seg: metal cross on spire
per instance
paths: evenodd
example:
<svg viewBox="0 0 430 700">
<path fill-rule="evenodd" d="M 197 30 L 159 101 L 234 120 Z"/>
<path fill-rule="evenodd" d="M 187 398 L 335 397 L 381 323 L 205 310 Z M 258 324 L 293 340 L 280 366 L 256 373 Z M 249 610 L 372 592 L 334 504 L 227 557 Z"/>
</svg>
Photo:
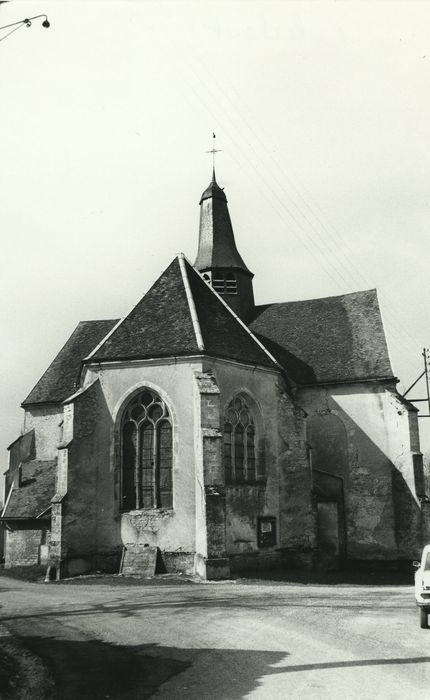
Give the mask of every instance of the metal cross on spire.
<svg viewBox="0 0 430 700">
<path fill-rule="evenodd" d="M 213 167 L 213 181 L 215 181 L 215 154 L 222 151 L 220 150 L 222 149 L 216 149 L 216 141 L 215 143 L 216 136 L 214 131 L 212 135 L 213 139 L 213 148 L 205 153 L 212 153 Z"/>
</svg>

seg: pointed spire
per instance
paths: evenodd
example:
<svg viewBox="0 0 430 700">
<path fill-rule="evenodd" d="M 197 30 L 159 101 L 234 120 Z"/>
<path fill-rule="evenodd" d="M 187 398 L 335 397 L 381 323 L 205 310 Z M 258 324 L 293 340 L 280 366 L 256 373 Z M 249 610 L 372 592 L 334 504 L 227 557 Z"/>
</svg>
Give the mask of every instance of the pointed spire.
<svg viewBox="0 0 430 700">
<path fill-rule="evenodd" d="M 198 252 L 194 267 L 201 272 L 217 293 L 224 296 L 224 300 L 237 315 L 243 319 L 249 318 L 255 307 L 252 283 L 253 274 L 247 267 L 237 249 L 227 204 L 227 198 L 223 190 L 216 181 L 215 164 L 215 155 L 218 151 L 215 147 L 208 152 L 213 156 L 212 179 L 200 198 L 200 220 Z"/>
<path fill-rule="evenodd" d="M 199 245 L 198 253 L 194 266 L 199 270 L 206 270 L 214 268 L 230 268 L 239 269 L 252 276 L 237 249 L 227 203 L 227 198 L 223 190 L 216 181 L 215 169 L 213 165 L 211 182 L 201 195 L 200 202 L 201 209 L 200 216 Z"/>
</svg>

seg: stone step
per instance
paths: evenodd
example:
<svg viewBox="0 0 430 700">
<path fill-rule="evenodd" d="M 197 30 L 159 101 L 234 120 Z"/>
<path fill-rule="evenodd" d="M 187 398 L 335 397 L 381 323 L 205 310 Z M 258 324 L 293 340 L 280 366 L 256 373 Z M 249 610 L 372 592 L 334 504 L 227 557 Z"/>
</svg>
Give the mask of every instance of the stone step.
<svg viewBox="0 0 430 700">
<path fill-rule="evenodd" d="M 122 562 L 121 573 L 128 575 L 137 575 L 135 574 L 150 576 L 155 575 L 159 553 L 158 547 L 142 546 L 132 546 L 125 549 L 124 557 Z"/>
</svg>

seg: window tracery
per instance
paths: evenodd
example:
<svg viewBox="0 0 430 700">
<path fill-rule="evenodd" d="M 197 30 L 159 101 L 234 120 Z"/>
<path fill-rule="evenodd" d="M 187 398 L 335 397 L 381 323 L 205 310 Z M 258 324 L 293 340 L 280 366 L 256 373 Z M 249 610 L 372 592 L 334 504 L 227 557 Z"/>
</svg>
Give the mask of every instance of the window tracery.
<svg viewBox="0 0 430 700">
<path fill-rule="evenodd" d="M 121 426 L 122 444 L 122 510 L 130 510 L 146 508 L 172 508 L 172 429 L 171 418 L 166 404 L 155 392 L 145 389 L 131 400 L 123 414 Z"/>
<path fill-rule="evenodd" d="M 226 483 L 240 483 L 253 482 L 257 481 L 256 458 L 256 433 L 253 415 L 243 396 L 237 396 L 227 406 L 224 417 L 224 459 Z"/>
</svg>

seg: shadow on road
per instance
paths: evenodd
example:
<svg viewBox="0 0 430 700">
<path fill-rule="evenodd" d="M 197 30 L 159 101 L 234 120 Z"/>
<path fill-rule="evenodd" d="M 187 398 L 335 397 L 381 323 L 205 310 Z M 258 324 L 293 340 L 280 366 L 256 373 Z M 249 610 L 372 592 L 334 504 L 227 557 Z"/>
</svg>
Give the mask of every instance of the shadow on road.
<svg viewBox="0 0 430 700">
<path fill-rule="evenodd" d="M 24 646 L 44 661 L 54 677 L 55 689 L 51 697 L 63 700 L 107 700 L 129 700 L 149 698 L 159 690 L 159 698 L 218 698 L 227 697 L 231 700 L 239 700 L 260 687 L 262 679 L 267 676 L 300 672 L 357 667 L 430 663 L 430 657 L 365 659 L 324 663 L 290 665 L 292 658 L 286 651 L 262 651 L 245 649 L 183 648 L 153 644 L 123 646 L 79 638 L 63 638 L 62 632 L 57 636 L 25 636 L 20 638 Z M 161 689 L 161 685 L 174 678 L 173 684 Z M 65 632 L 66 636 L 77 634 L 69 629 Z M 288 694 L 288 683 L 286 674 L 285 690 Z M 190 672 L 179 677 L 185 670 Z"/>
<path fill-rule="evenodd" d="M 214 698 L 227 697 L 231 700 L 239 700 L 259 685 L 258 679 L 264 676 L 278 673 L 284 670 L 272 667 L 289 656 L 284 652 L 277 652 L 221 649 L 183 649 L 152 644 L 121 646 L 99 641 L 42 636 L 24 636 L 19 638 L 24 647 L 39 657 L 51 671 L 55 684 L 55 689 L 51 697 L 63 700 L 107 700 L 142 700 L 150 697 L 167 681 L 189 669 L 203 656 L 203 673 L 193 674 L 190 679 L 176 680 L 174 694 L 161 697 Z"/>
</svg>

